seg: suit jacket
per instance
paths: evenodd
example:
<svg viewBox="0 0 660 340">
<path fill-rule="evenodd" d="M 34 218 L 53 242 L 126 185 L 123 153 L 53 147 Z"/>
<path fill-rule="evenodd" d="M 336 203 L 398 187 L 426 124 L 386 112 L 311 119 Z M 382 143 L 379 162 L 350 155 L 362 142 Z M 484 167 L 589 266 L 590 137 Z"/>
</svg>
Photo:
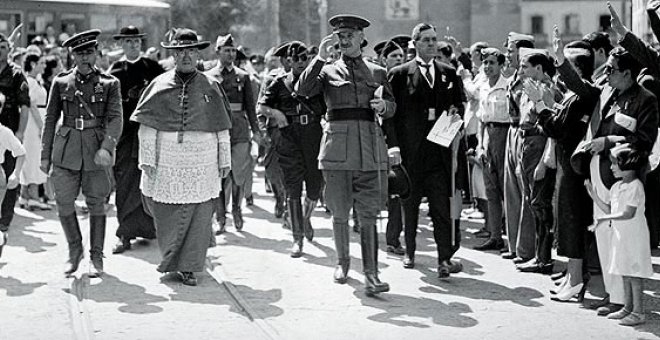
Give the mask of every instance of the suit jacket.
<svg viewBox="0 0 660 340">
<path fill-rule="evenodd" d="M 384 128 L 386 133 L 388 147 L 400 147 L 403 165 L 408 169 L 411 178 L 417 178 L 429 172 L 441 172 L 446 180 L 446 193 L 449 194 L 451 181 L 451 150 L 431 142 L 426 139 L 435 122 L 439 118 L 443 111 L 448 111 L 453 105 L 463 115 L 463 86 L 453 67 L 434 60 L 435 74 L 434 86 L 432 90 L 424 78 L 416 61 L 412 60 L 389 71 L 388 78 L 394 94 L 396 105 L 395 116 L 384 121 Z M 435 117 L 429 117 L 429 108 L 435 109 Z"/>
</svg>

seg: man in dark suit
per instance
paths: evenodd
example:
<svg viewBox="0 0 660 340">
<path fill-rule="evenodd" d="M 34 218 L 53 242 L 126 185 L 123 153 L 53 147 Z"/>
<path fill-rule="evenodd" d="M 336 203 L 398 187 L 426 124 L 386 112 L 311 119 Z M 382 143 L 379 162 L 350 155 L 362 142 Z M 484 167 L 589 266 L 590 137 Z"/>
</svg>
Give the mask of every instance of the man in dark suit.
<svg viewBox="0 0 660 340">
<path fill-rule="evenodd" d="M 417 54 L 416 58 L 391 70 L 387 76 L 392 87 L 397 106 L 394 117 L 384 122 L 390 156 L 394 163 L 402 162 L 409 171 L 412 183 L 412 193 L 410 199 L 403 201 L 406 251 L 403 264 L 405 268 L 414 268 L 415 241 L 418 224 L 419 205 L 423 196 L 428 197 L 430 213 L 433 222 L 434 236 L 438 251 L 439 277 L 446 278 L 452 272 L 458 272 L 461 268 L 460 264 L 450 262 L 451 258 L 458 248 L 460 240 L 458 221 L 452 222 L 450 215 L 450 204 L 452 173 L 452 150 L 426 140 L 426 137 L 441 114 L 446 111 L 450 115 L 463 113 L 463 95 L 462 84 L 453 67 L 434 60 L 437 49 L 437 33 L 432 25 L 422 23 L 413 28 L 412 36 Z M 452 228 L 455 228 L 455 240 L 452 240 Z"/>
</svg>

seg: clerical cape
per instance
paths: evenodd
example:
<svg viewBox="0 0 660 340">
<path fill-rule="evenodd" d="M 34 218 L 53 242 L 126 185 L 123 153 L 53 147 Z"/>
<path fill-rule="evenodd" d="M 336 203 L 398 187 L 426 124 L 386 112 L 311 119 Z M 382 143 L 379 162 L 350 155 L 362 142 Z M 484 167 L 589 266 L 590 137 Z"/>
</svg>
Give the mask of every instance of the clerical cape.
<svg viewBox="0 0 660 340">
<path fill-rule="evenodd" d="M 193 75 L 178 75 L 174 69 L 155 78 L 144 91 L 131 118 L 131 120 L 150 127 L 160 131 L 192 131 L 215 132 L 231 128 L 231 109 L 219 82 L 215 79 L 195 70 Z"/>
</svg>

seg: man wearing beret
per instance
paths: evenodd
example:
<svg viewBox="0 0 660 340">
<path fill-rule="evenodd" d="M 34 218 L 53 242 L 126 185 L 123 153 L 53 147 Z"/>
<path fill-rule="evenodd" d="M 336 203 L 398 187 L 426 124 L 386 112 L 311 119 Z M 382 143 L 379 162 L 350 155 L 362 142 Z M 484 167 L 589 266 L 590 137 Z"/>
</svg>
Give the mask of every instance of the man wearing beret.
<svg viewBox="0 0 660 340">
<path fill-rule="evenodd" d="M 463 115 L 463 86 L 454 68 L 434 59 L 437 49 L 437 34 L 434 26 L 426 23 L 420 23 L 413 28 L 412 35 L 417 55 L 414 59 L 389 71 L 388 77 L 396 99 L 397 112 L 393 118 L 385 121 L 389 151 L 395 164 L 401 163 L 408 169 L 412 183 L 411 197 L 403 203 L 406 252 L 403 262 L 404 268 L 413 268 L 415 263 L 416 239 L 420 201 L 424 195 L 428 198 L 438 256 L 438 277 L 447 278 L 452 273 L 460 271 L 462 267 L 460 263 L 451 262 L 451 258 L 458 249 L 460 242 L 459 221 L 451 219 L 450 198 L 456 194 L 452 190 L 452 177 L 461 178 L 451 164 L 458 161 L 450 148 L 433 143 L 426 138 L 439 117 L 446 112 L 447 116 L 459 118 Z M 458 138 L 451 143 L 460 143 Z"/>
<path fill-rule="evenodd" d="M 141 171 L 138 167 L 138 124 L 129 120 L 145 87 L 157 76 L 165 71 L 157 62 L 145 57 L 141 56 L 142 39 L 146 34 L 140 32 L 137 27 L 130 25 L 121 29 L 119 34 L 114 35 L 113 38 L 120 41 L 125 55 L 110 67 L 109 73 L 120 81 L 122 98 L 123 118 L 123 131 L 117 145 L 116 162 L 113 169 L 116 183 L 116 203 L 119 226 L 116 232 L 119 241 L 113 249 L 113 253 L 121 253 L 131 248 L 131 240 L 137 237 L 152 239 L 156 236 L 152 217 L 145 213 L 142 202 L 142 195 L 139 188 Z"/>
<path fill-rule="evenodd" d="M 63 43 L 63 48 L 70 48 L 76 67 L 60 74 L 54 79 L 47 107 L 42 140 L 41 168 L 45 173 L 49 173 L 55 190 L 58 213 L 69 247 L 69 265 L 64 274 L 69 275 L 76 271 L 83 256 L 82 238 L 74 205 L 75 200 L 81 190 L 86 199 L 90 217 L 90 255 L 91 261 L 90 276 L 99 276 L 103 271 L 103 249 L 106 225 L 106 219 L 104 203 L 111 190 L 111 180 L 109 176 L 109 169 L 113 164 L 113 153 L 122 130 L 122 112 L 120 86 L 117 79 L 98 70 L 95 66 L 99 30 L 90 30 L 74 35 Z M 56 124 L 62 116 L 62 126 L 55 132 Z"/>
<path fill-rule="evenodd" d="M 22 71 L 20 66 L 16 65 L 8 60 L 14 34 L 11 35 L 9 39 L 0 33 L 0 93 L 4 95 L 6 99 L 5 105 L 0 111 L 0 123 L 12 130 L 18 139 L 22 141 L 24 131 L 27 125 L 30 104 L 29 89 L 26 77 Z M 5 242 L 9 226 L 13 220 L 15 203 L 18 197 L 19 189 L 15 188 L 7 191 L 0 209 L 0 233 L 3 233 Z M 16 160 L 13 156 L 11 152 L 7 151 L 4 157 L 5 160 L 2 166 L 6 174 L 11 174 L 14 169 Z"/>
<path fill-rule="evenodd" d="M 225 216 L 227 202 L 231 193 L 233 223 L 237 231 L 241 231 L 243 227 L 243 220 L 241 207 L 245 192 L 244 191 L 248 176 L 252 176 L 252 157 L 250 153 L 251 143 L 251 131 L 256 140 L 261 141 L 261 136 L 256 115 L 255 99 L 248 73 L 234 65 L 237 53 L 232 34 L 218 36 L 216 43 L 216 53 L 219 58 L 217 66 L 205 73 L 220 81 L 229 101 L 231 109 L 232 127 L 230 135 L 231 141 L 232 170 L 229 177 L 223 181 L 222 193 L 218 199 L 216 215 L 219 226 L 219 233 L 224 231 L 226 221 Z"/>
<path fill-rule="evenodd" d="M 325 198 L 332 215 L 334 239 L 338 258 L 334 278 L 336 283 L 346 283 L 350 263 L 349 250 L 349 212 L 354 203 L 357 208 L 361 227 L 360 238 L 367 296 L 389 291 L 389 284 L 379 281 L 377 263 L 377 241 L 376 218 L 387 197 L 387 179 L 388 157 L 381 128 L 376 121 L 378 117 L 391 117 L 395 110 L 391 89 L 386 78 L 386 69 L 363 60 L 360 47 L 364 37 L 363 29 L 371 24 L 362 17 L 351 15 L 336 15 L 328 21 L 334 29 L 333 34 L 325 37 L 319 47 L 319 54 L 301 75 L 296 86 L 297 94 L 308 99 L 320 94 L 324 97 L 327 108 L 326 118 L 327 122 L 321 144 L 318 160 L 326 182 Z M 337 39 L 341 50 L 341 58 L 330 64 L 325 64 L 329 55 L 327 47 L 333 45 Z"/>
</svg>

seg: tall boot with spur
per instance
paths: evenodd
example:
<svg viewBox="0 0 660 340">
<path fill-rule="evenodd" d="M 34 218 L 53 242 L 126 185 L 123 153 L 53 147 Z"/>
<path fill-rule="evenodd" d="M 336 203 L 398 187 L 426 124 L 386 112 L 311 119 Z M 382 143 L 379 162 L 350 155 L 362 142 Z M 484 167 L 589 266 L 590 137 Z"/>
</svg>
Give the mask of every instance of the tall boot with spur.
<svg viewBox="0 0 660 340">
<path fill-rule="evenodd" d="M 368 226 L 362 225 L 360 236 L 361 240 L 361 247 L 365 280 L 365 288 L 367 296 L 372 296 L 376 294 L 389 291 L 390 288 L 388 284 L 380 281 L 378 275 L 378 243 L 376 225 L 370 225 Z"/>
<path fill-rule="evenodd" d="M 303 222 L 304 234 L 307 239 L 311 242 L 314 236 L 314 230 L 311 224 L 311 217 L 315 209 L 317 202 L 316 200 L 312 200 L 308 198 L 305 198 L 303 209 Z"/>
<path fill-rule="evenodd" d="M 334 272 L 334 283 L 345 284 L 348 278 L 348 273 L 350 265 L 349 244 L 349 228 L 348 224 L 333 222 L 333 231 L 334 239 L 337 255 L 337 265 Z"/>
<path fill-rule="evenodd" d="M 302 257 L 303 237 L 303 218 L 302 209 L 301 205 L 300 198 L 288 198 L 288 210 L 291 221 L 291 227 L 293 235 L 293 244 L 290 256 L 294 258 Z"/>
<path fill-rule="evenodd" d="M 77 270 L 83 257 L 83 253 L 82 236 L 75 211 L 74 213 L 64 216 L 59 216 L 60 221 L 68 244 L 69 256 L 67 263 L 67 268 L 64 273 L 65 275 L 69 276 Z"/>
<path fill-rule="evenodd" d="M 90 246 L 91 244 L 90 255 L 91 263 L 89 277 L 100 277 L 104 270 L 103 265 L 103 251 L 106 226 L 106 216 L 104 215 L 96 216 L 92 215 L 89 217 L 90 225 Z"/>
</svg>

